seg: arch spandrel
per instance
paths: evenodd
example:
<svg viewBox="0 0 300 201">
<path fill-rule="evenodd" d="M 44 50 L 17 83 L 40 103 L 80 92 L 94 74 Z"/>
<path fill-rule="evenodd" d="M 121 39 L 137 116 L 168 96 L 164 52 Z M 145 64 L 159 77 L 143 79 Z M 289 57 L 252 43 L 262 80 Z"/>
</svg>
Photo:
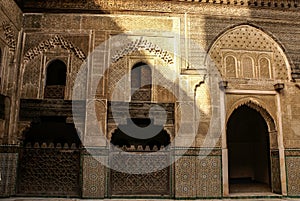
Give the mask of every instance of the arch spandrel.
<svg viewBox="0 0 300 201">
<path fill-rule="evenodd" d="M 245 98 L 234 103 L 230 108 L 227 113 L 226 120 L 227 123 L 228 121 L 228 120 L 234 111 L 238 108 L 244 105 L 249 107 L 259 112 L 266 122 L 268 126 L 268 129 L 270 133 L 277 132 L 277 128 L 276 124 L 275 119 L 266 108 L 267 108 L 264 103 L 253 98 Z"/>
<path fill-rule="evenodd" d="M 226 55 L 230 52 L 234 52 L 239 59 L 240 55 L 246 55 L 255 58 L 255 68 L 257 68 L 257 60 L 260 55 L 267 55 L 271 62 L 271 66 L 274 71 L 274 79 L 287 80 L 291 80 L 291 72 L 288 60 L 283 50 L 279 44 L 271 37 L 266 33 L 259 29 L 249 25 L 240 25 L 226 31 L 216 39 L 209 50 L 209 54 L 211 58 L 214 62 L 222 76 L 222 77 L 227 78 L 225 72 L 224 63 L 224 59 Z M 259 78 L 257 73 L 255 78 Z"/>
</svg>

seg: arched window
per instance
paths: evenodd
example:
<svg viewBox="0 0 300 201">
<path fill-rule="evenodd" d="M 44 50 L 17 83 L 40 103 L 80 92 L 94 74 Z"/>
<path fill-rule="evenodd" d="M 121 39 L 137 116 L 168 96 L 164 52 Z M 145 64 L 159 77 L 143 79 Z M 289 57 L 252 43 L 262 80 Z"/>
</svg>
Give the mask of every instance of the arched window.
<svg viewBox="0 0 300 201">
<path fill-rule="evenodd" d="M 136 64 L 132 67 L 131 74 L 131 92 L 132 96 L 131 98 L 132 100 L 141 101 L 149 101 L 151 100 L 151 96 L 152 76 L 152 72 L 150 67 L 146 64 L 142 62 Z"/>
<path fill-rule="evenodd" d="M 253 78 L 254 76 L 254 63 L 252 58 L 250 57 L 245 57 L 243 58 L 242 59 L 241 65 L 242 69 L 242 72 L 243 78 Z"/>
<path fill-rule="evenodd" d="M 226 73 L 226 77 L 236 77 L 236 59 L 232 56 L 227 56 L 225 59 L 225 65 Z"/>
<path fill-rule="evenodd" d="M 50 62 L 47 67 L 46 81 L 46 85 L 44 95 L 45 98 L 58 99 L 63 99 L 64 97 L 64 91 L 66 83 L 66 73 L 67 69 L 66 64 L 62 61 L 57 59 Z"/>
<path fill-rule="evenodd" d="M 270 60 L 266 58 L 261 58 L 259 61 L 259 66 L 260 78 L 265 78 L 269 79 L 273 77 L 272 76 L 270 66 Z"/>
</svg>

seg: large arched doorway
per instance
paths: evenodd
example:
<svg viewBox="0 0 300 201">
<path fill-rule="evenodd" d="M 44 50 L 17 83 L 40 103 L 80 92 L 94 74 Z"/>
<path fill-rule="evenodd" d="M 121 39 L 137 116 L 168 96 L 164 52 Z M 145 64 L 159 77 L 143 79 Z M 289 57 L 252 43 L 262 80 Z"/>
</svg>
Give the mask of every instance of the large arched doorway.
<svg viewBox="0 0 300 201">
<path fill-rule="evenodd" d="M 227 138 L 228 154 L 229 176 L 229 192 L 232 193 L 259 192 L 271 192 L 270 153 L 270 147 L 268 131 L 268 127 L 266 122 L 259 112 L 245 105 L 243 105 L 236 109 L 229 118 L 227 125 Z"/>
</svg>

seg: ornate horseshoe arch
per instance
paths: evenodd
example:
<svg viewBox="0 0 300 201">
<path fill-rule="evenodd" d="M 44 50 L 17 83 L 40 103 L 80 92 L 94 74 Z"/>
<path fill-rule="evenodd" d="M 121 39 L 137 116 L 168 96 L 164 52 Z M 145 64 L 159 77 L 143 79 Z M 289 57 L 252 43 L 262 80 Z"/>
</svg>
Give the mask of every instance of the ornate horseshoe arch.
<svg viewBox="0 0 300 201">
<path fill-rule="evenodd" d="M 260 113 L 266 122 L 268 126 L 269 132 L 275 132 L 277 131 L 277 127 L 274 120 L 274 116 L 273 118 L 268 111 L 265 106 L 265 104 L 262 104 L 261 101 L 257 101 L 256 99 L 252 98 L 246 98 L 241 100 L 240 100 L 233 105 L 229 110 L 228 114 L 226 118 L 226 125 L 228 121 L 228 120 L 234 111 L 235 110 L 244 105 L 249 107 L 255 110 L 259 113 Z"/>
</svg>

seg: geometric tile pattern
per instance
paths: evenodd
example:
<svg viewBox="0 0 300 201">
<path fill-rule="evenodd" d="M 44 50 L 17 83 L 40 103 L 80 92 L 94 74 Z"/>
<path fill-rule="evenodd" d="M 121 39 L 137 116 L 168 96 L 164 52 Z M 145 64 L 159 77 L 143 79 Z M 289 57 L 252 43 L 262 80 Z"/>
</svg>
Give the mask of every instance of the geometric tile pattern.
<svg viewBox="0 0 300 201">
<path fill-rule="evenodd" d="M 115 63 L 109 68 L 109 74 L 107 80 L 107 88 L 108 98 L 112 97 L 114 90 L 118 83 L 122 78 L 122 77 L 128 73 L 127 59 L 122 59 Z M 125 84 L 117 86 L 122 88 L 121 92 L 125 92 L 126 91 L 126 87 L 128 87 L 128 84 L 126 79 L 123 84 Z M 126 100 L 126 97 L 124 97 L 124 94 L 120 93 L 116 96 L 121 100 Z"/>
<path fill-rule="evenodd" d="M 195 166 L 195 160 L 196 156 L 183 156 L 177 160 L 175 164 L 175 197 L 180 198 L 195 198 L 196 196 L 196 181 L 195 176 L 196 178 L 195 171 L 196 173 Z"/>
<path fill-rule="evenodd" d="M 209 197 L 214 198 L 221 197 L 222 193 L 221 156 L 217 155 L 210 155 L 200 158 L 199 155 L 185 155 L 176 161 L 175 166 L 175 196 L 179 198 L 205 198 Z"/>
<path fill-rule="evenodd" d="M 272 149 L 271 154 L 271 173 L 272 191 L 275 193 L 281 193 L 281 187 L 280 170 L 279 153 L 278 151 L 273 151 Z"/>
<path fill-rule="evenodd" d="M 208 156 L 200 160 L 196 160 L 196 171 L 197 191 L 196 193 L 197 197 L 221 197 L 222 195 L 222 185 L 221 164 L 221 157 L 219 156 Z"/>
<path fill-rule="evenodd" d="M 300 157 L 298 156 L 286 156 L 286 163 L 287 181 L 287 188 L 288 196 L 299 196 L 300 194 L 300 168 L 299 170 L 300 164 Z"/>
<path fill-rule="evenodd" d="M 100 158 L 98 157 L 104 157 L 102 156 L 97 156 L 85 155 L 83 156 L 82 157 L 82 168 L 83 178 L 82 197 L 85 198 L 104 198 L 105 194 L 106 187 L 105 182 L 106 184 L 106 170 L 105 166 L 100 163 Z"/>
</svg>

